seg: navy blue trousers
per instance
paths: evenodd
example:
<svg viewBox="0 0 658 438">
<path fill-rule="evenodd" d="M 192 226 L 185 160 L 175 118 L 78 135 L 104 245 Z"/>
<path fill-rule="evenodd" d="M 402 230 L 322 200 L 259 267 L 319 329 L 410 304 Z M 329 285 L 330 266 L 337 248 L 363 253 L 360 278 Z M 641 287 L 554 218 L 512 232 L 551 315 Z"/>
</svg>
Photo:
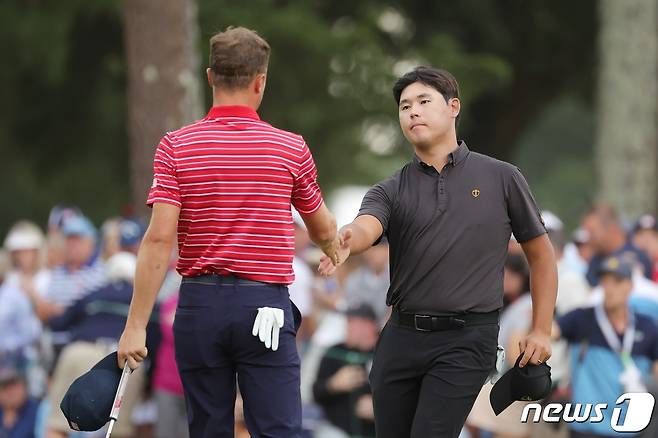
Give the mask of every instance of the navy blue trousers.
<svg viewBox="0 0 658 438">
<path fill-rule="evenodd" d="M 174 332 L 176 359 L 184 389 L 191 438 L 221 438 L 234 436 L 234 409 L 236 393 L 236 377 L 243 400 L 246 425 L 252 437 L 296 438 L 301 436 L 300 362 L 294 337 L 302 319 L 299 311 L 290 300 L 287 287 L 280 285 L 270 285 L 229 277 L 203 276 L 183 279 L 174 324 Z M 280 331 L 278 351 L 269 349 L 251 332 L 258 308 L 267 306 L 284 309 L 284 325 Z"/>
</svg>

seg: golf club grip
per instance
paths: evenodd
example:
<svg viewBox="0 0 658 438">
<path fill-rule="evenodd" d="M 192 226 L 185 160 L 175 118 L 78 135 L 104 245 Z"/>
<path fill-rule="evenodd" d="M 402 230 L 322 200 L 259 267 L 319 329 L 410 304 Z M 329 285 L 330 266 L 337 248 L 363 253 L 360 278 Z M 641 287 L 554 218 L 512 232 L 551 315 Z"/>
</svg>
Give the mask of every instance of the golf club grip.
<svg viewBox="0 0 658 438">
<path fill-rule="evenodd" d="M 113 403 L 111 412 L 110 413 L 110 419 L 117 420 L 121 406 L 125 389 L 127 385 L 128 379 L 132 371 L 128 365 L 128 361 L 126 359 L 124 366 L 117 390 Z"/>
</svg>

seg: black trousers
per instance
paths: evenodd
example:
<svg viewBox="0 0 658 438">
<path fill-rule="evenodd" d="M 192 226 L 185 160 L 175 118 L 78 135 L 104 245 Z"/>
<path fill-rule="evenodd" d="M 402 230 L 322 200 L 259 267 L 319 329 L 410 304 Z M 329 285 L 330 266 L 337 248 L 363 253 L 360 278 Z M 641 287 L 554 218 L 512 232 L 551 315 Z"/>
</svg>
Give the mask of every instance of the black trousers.
<svg viewBox="0 0 658 438">
<path fill-rule="evenodd" d="M 373 397 L 377 438 L 449 438 L 458 436 L 479 392 L 491 370 L 495 369 L 497 340 L 499 328 L 497 323 L 468 326 L 459 329 L 431 332 L 424 332 L 398 325 L 393 320 L 389 320 L 382 332 L 376 348 L 370 379 Z"/>
</svg>

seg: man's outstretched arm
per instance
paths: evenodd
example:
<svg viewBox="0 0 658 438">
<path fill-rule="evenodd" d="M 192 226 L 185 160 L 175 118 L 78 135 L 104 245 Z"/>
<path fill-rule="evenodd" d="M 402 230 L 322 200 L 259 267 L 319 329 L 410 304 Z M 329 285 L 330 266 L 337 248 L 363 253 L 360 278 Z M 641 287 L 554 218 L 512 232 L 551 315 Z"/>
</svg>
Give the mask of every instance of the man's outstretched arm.
<svg viewBox="0 0 658 438">
<path fill-rule="evenodd" d="M 307 228 L 308 234 L 310 238 L 327 256 L 331 258 L 334 263 L 338 263 L 338 251 L 340 243 L 335 218 L 323 202 L 319 209 L 310 214 L 300 213 L 301 216 Z"/>
<path fill-rule="evenodd" d="M 167 273 L 170 256 L 177 237 L 177 224 L 180 211 L 179 207 L 164 203 L 154 203 L 150 223 L 143 240 L 138 253 L 133 295 L 125 328 L 119 342 L 118 355 L 119 365 L 122 369 L 126 359 L 131 369 L 136 369 L 145 358 L 147 354 L 146 343 L 146 328 L 159 290 Z"/>
<path fill-rule="evenodd" d="M 342 242 L 338 252 L 340 261 L 339 265 L 345 262 L 350 254 L 358 254 L 368 249 L 377 241 L 384 231 L 381 222 L 375 217 L 367 214 L 359 216 L 351 223 L 342 227 L 339 232 Z M 334 274 L 336 267 L 327 256 L 322 256 L 318 271 L 323 275 L 329 275 Z"/>
</svg>

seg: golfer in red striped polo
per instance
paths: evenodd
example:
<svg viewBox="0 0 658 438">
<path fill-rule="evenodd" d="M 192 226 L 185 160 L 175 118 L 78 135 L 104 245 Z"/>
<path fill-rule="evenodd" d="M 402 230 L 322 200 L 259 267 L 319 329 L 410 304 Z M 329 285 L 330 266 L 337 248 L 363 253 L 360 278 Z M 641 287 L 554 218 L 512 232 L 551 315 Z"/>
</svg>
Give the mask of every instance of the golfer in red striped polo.
<svg viewBox="0 0 658 438">
<path fill-rule="evenodd" d="M 254 32 L 244 28 L 230 28 L 211 37 L 208 80 L 213 90 L 213 106 L 204 119 L 165 135 L 158 146 L 154 157 L 154 177 L 147 203 L 153 207 L 151 221 L 139 252 L 134 294 L 126 326 L 119 345 L 120 367 L 126 359 L 133 369 L 146 357 L 145 328 L 167 268 L 167 261 L 174 243 L 178 240 L 179 258 L 177 270 L 183 277 L 174 326 L 176 358 L 184 387 L 191 437 L 232 437 L 237 378 L 244 401 L 246 423 L 252 437 L 301 437 L 301 414 L 299 360 L 294 337 L 302 317 L 289 298 L 287 286 L 293 281 L 294 236 L 291 204 L 299 211 L 314 242 L 336 263 L 339 244 L 334 217 L 325 206 L 317 181 L 317 170 L 308 147 L 301 136 L 278 129 L 261 120 L 257 113 L 265 89 L 270 48 L 266 41 Z"/>
</svg>

